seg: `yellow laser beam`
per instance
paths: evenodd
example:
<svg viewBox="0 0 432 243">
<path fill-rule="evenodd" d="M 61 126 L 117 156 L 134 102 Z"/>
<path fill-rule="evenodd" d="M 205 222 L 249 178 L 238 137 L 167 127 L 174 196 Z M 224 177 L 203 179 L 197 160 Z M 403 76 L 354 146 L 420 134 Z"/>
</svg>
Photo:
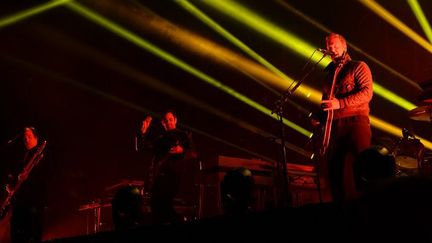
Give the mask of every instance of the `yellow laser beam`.
<svg viewBox="0 0 432 243">
<path fill-rule="evenodd" d="M 26 19 L 33 16 L 41 13 L 56 7 L 64 4 L 71 1 L 72 0 L 54 0 L 37 6 L 17 13 L 0 19 L 0 28 L 13 24 Z"/>
<path fill-rule="evenodd" d="M 418 1 L 416 0 L 407 0 L 408 3 L 416 17 L 420 24 L 425 34 L 429 41 L 430 42 L 432 43 L 432 29 L 420 5 Z"/>
<path fill-rule="evenodd" d="M 168 62 L 199 78 L 209 84 L 221 90 L 246 104 L 267 115 L 277 120 L 278 118 L 277 114 L 272 113 L 272 111 L 238 92 L 188 64 L 163 50 L 128 30 L 102 16 L 79 4 L 71 2 L 66 5 L 71 8 L 71 9 L 100 25 L 140 47 L 146 50 Z M 313 136 L 311 132 L 292 122 L 286 119 L 282 119 L 284 124 L 305 136 L 309 137 Z"/>
<path fill-rule="evenodd" d="M 432 44 L 430 43 L 425 39 L 419 35 L 413 30 L 406 25 L 392 14 L 379 4 L 376 2 L 372 0 L 359 0 L 359 2 L 368 8 L 394 27 L 399 30 L 403 33 L 408 37 L 421 46 L 426 50 L 431 53 L 432 53 Z"/>
</svg>

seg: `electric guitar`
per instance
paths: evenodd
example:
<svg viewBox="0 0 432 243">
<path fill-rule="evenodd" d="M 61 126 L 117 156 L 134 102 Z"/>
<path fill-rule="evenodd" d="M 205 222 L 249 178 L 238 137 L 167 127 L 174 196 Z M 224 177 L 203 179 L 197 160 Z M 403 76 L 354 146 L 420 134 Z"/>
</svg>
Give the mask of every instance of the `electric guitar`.
<svg viewBox="0 0 432 243">
<path fill-rule="evenodd" d="M 11 204 L 16 193 L 20 189 L 22 185 L 27 179 L 29 175 L 33 169 L 40 161 L 43 157 L 44 155 L 43 153 L 46 146 L 47 141 L 43 141 L 43 142 L 36 151 L 18 176 L 17 178 L 17 182 L 13 188 L 9 191 L 7 196 L 3 203 L 2 204 L 0 210 L 0 219 L 4 217 L 7 213 Z"/>
<path fill-rule="evenodd" d="M 326 124 L 325 124 L 323 140 L 323 144 L 320 152 L 321 156 L 324 156 L 327 152 L 329 146 L 331 131 L 332 124 L 334 115 L 334 111 L 333 109 L 329 109 L 327 115 Z M 328 99 L 328 100 L 332 100 L 334 97 L 334 92 L 336 81 L 337 76 L 343 65 L 342 61 L 341 63 L 340 62 L 336 67 L 335 72 L 333 76 L 332 84 Z"/>
</svg>

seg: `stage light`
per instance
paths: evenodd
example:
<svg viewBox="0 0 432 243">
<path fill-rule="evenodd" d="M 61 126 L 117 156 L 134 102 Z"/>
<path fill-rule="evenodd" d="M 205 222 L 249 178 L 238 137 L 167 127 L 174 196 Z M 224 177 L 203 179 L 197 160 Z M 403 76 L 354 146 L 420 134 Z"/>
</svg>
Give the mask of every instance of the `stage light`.
<svg viewBox="0 0 432 243">
<path fill-rule="evenodd" d="M 417 0 L 407 0 L 408 3 L 416 17 L 420 24 L 423 29 L 424 32 L 430 43 L 431 42 L 432 44 L 432 30 L 430 25 L 419 3 Z"/>
<path fill-rule="evenodd" d="M 361 3 L 372 11 L 387 22 L 410 38 L 415 42 L 421 46 L 426 50 L 431 53 L 432 53 L 432 44 L 427 41 L 427 40 L 423 38 L 397 18 L 376 2 L 372 0 L 359 0 L 360 4 Z"/>
<path fill-rule="evenodd" d="M 46 11 L 71 1 L 72 0 L 54 0 L 34 7 L 17 13 L 0 19 L 0 28 L 13 24 L 28 18 Z"/>
<path fill-rule="evenodd" d="M 243 51 L 244 52 L 276 74 L 281 77 L 288 81 L 292 80 L 280 70 L 265 59 L 249 47 L 243 42 L 210 18 L 206 14 L 201 11 L 188 1 L 184 0 L 185 1 L 174 1 L 181 6 L 189 12 L 205 23 L 214 30 L 220 34 Z"/>
<path fill-rule="evenodd" d="M 266 115 L 278 120 L 278 116 L 269 109 L 254 101 L 208 75 L 158 47 L 128 30 L 100 15 L 77 3 L 68 3 L 67 6 L 78 13 L 82 14 L 85 17 L 133 43 L 170 63 L 195 76 L 209 84 L 221 90 L 242 102 L 252 107 Z M 311 132 L 292 122 L 286 119 L 282 119 L 284 124 L 305 136 L 309 137 L 313 136 Z"/>
</svg>

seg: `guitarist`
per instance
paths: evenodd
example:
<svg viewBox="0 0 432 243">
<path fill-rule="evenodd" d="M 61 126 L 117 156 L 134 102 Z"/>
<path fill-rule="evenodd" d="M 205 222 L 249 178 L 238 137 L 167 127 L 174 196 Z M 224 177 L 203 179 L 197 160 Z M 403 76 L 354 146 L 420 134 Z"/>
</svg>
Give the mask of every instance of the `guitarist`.
<svg viewBox="0 0 432 243">
<path fill-rule="evenodd" d="M 346 200 L 346 194 L 344 180 L 344 170 L 348 162 L 347 155 L 350 154 L 355 157 L 363 150 L 370 146 L 371 138 L 371 133 L 369 117 L 369 104 L 373 95 L 373 81 L 371 72 L 368 66 L 365 62 L 352 60 L 347 51 L 347 44 L 345 38 L 341 35 L 334 33 L 330 33 L 326 38 L 326 46 L 327 50 L 330 54 L 332 61 L 325 69 L 327 73 L 324 84 L 322 101 L 321 105 L 323 113 L 328 115 L 327 118 L 331 117 L 334 119 L 327 119 L 325 126 L 329 129 L 330 133 L 328 146 L 323 142 L 323 156 L 327 158 L 328 179 L 331 192 L 334 201 L 340 203 Z M 353 177 L 351 171 L 348 178 Z"/>
<path fill-rule="evenodd" d="M 12 242 L 40 242 L 42 235 L 43 212 L 45 205 L 45 180 L 43 175 L 41 175 L 40 163 L 43 163 L 44 149 L 45 143 L 40 142 L 37 130 L 33 127 L 25 127 L 23 132 L 24 150 L 21 159 L 18 159 L 10 171 L 6 188 L 9 195 L 13 195 L 11 201 L 11 209 L 12 215 L 10 221 L 10 230 Z M 29 168 L 28 164 L 38 161 L 29 172 L 27 177 L 23 175 L 24 168 Z"/>
<path fill-rule="evenodd" d="M 148 133 L 148 129 L 152 121 L 152 117 L 148 116 L 142 123 L 140 140 L 143 147 L 151 147 L 154 155 L 153 161 L 152 178 L 150 183 L 151 197 L 150 204 L 154 223 L 170 223 L 178 221 L 179 218 L 174 208 L 174 198 L 178 196 L 182 189 L 193 191 L 193 188 L 182 188 L 182 184 L 186 178 L 193 178 L 193 171 L 191 169 L 196 167 L 196 153 L 192 142 L 191 133 L 177 129 L 177 116 L 174 110 L 168 110 L 163 115 L 161 121 L 164 131 L 154 139 L 149 140 L 146 136 Z M 191 183 L 189 186 L 193 186 Z"/>
</svg>

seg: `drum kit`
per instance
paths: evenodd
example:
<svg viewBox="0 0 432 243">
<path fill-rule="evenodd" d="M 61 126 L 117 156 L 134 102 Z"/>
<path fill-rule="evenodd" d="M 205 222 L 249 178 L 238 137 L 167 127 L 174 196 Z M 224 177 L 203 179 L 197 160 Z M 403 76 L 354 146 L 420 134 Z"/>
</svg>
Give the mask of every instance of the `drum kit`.
<svg viewBox="0 0 432 243">
<path fill-rule="evenodd" d="M 399 177 L 404 176 L 412 176 L 422 174 L 424 173 L 423 167 L 425 167 L 424 157 L 425 151 L 424 145 L 420 141 L 420 140 L 412 136 L 405 136 L 400 139 L 397 143 L 396 149 L 393 150 L 393 155 L 395 159 L 396 167 L 397 170 L 395 175 Z"/>
<path fill-rule="evenodd" d="M 424 145 L 412 134 L 405 128 L 402 131 L 403 138 L 399 139 L 395 147 L 391 152 L 395 159 L 397 172 L 396 177 L 419 175 L 428 176 L 432 176 L 432 152 L 426 151 Z M 426 89 L 419 97 L 423 105 L 413 109 L 408 112 L 408 117 L 413 120 L 418 121 L 431 122 L 432 120 L 432 96 L 432 85 L 431 88 Z"/>
</svg>

